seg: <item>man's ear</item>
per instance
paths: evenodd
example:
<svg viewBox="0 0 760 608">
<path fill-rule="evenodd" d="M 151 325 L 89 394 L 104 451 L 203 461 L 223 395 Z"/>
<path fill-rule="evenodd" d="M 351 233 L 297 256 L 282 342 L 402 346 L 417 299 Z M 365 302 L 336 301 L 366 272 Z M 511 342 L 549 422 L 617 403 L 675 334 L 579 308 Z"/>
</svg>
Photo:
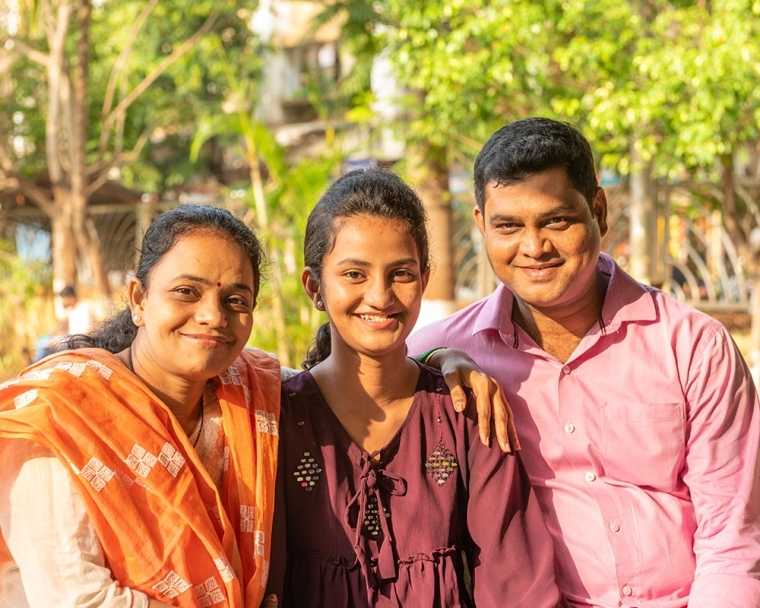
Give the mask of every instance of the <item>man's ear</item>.
<svg viewBox="0 0 760 608">
<path fill-rule="evenodd" d="M 601 237 L 605 236 L 608 230 L 607 217 L 607 201 L 605 192 L 603 188 L 598 187 L 594 199 L 592 206 L 592 210 L 599 227 Z"/>
<path fill-rule="evenodd" d="M 485 219 L 483 213 L 480 208 L 480 207 L 476 205 L 473 211 L 474 218 L 477 226 L 482 235 L 485 236 Z"/>
</svg>

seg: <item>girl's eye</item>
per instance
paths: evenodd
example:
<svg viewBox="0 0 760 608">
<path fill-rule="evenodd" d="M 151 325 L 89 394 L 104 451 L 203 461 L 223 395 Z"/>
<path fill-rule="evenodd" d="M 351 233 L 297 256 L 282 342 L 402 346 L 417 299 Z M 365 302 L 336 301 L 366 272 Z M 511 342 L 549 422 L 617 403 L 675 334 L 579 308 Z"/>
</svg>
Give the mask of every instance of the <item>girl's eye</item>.
<svg viewBox="0 0 760 608">
<path fill-rule="evenodd" d="M 392 275 L 395 278 L 403 280 L 409 280 L 414 278 L 414 274 L 410 271 L 405 269 L 400 269 L 393 272 Z"/>
<path fill-rule="evenodd" d="M 362 274 L 360 272 L 356 271 L 349 271 L 345 273 L 344 272 L 344 276 L 350 279 L 354 280 L 362 278 Z"/>
</svg>

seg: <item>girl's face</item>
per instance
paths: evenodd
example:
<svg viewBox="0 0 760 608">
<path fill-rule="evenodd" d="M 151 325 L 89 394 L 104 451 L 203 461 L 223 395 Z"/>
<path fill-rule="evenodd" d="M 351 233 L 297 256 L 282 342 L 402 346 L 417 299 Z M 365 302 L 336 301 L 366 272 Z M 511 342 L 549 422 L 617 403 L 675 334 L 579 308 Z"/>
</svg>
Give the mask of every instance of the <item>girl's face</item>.
<svg viewBox="0 0 760 608">
<path fill-rule="evenodd" d="M 130 285 L 130 301 L 132 313 L 142 316 L 136 343 L 141 365 L 150 367 L 154 373 L 190 381 L 204 381 L 226 370 L 239 354 L 249 338 L 252 327 L 255 301 L 253 267 L 241 245 L 216 232 L 206 230 L 181 236 L 150 272 L 150 287 L 146 292 L 135 278 Z"/>
<path fill-rule="evenodd" d="M 429 271 L 421 272 L 417 245 L 401 221 L 368 215 L 336 219 L 336 235 L 334 247 L 323 259 L 321 282 L 317 283 L 308 268 L 303 274 L 304 286 L 314 301 L 322 300 L 331 324 L 331 349 L 333 353 L 343 350 L 374 358 L 406 352 L 405 341 L 417 321 L 423 293 L 429 279 Z"/>
</svg>

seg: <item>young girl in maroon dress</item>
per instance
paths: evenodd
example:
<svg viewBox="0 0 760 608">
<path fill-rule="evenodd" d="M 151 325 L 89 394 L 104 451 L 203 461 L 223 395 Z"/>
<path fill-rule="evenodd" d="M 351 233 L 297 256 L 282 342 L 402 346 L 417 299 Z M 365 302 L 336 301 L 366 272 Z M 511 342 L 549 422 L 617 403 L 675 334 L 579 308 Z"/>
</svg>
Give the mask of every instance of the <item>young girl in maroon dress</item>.
<svg viewBox="0 0 760 608">
<path fill-rule="evenodd" d="M 480 444 L 476 421 L 455 412 L 441 374 L 406 356 L 405 340 L 416 323 L 430 273 L 424 209 L 415 193 L 392 172 L 371 170 L 351 172 L 334 183 L 312 211 L 306 229 L 302 282 L 316 309 L 326 312 L 329 322 L 320 329 L 302 373 L 283 383 L 278 506 L 287 537 L 287 562 L 281 606 L 363 607 L 368 606 L 455 607 L 459 606 L 544 608 L 563 605 L 555 580 L 553 546 L 519 457 Z"/>
</svg>

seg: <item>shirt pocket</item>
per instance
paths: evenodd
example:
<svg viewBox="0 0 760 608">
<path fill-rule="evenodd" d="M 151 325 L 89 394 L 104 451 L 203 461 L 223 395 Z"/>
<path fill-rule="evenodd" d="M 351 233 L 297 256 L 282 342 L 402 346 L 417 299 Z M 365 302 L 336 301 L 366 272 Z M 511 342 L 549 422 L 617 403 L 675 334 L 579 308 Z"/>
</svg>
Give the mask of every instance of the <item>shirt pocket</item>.
<svg viewBox="0 0 760 608">
<path fill-rule="evenodd" d="M 642 487 L 647 487 L 664 491 L 675 490 L 684 460 L 685 434 L 684 403 L 668 403 L 609 403 L 602 407 L 602 456 L 605 476 Z"/>
</svg>

